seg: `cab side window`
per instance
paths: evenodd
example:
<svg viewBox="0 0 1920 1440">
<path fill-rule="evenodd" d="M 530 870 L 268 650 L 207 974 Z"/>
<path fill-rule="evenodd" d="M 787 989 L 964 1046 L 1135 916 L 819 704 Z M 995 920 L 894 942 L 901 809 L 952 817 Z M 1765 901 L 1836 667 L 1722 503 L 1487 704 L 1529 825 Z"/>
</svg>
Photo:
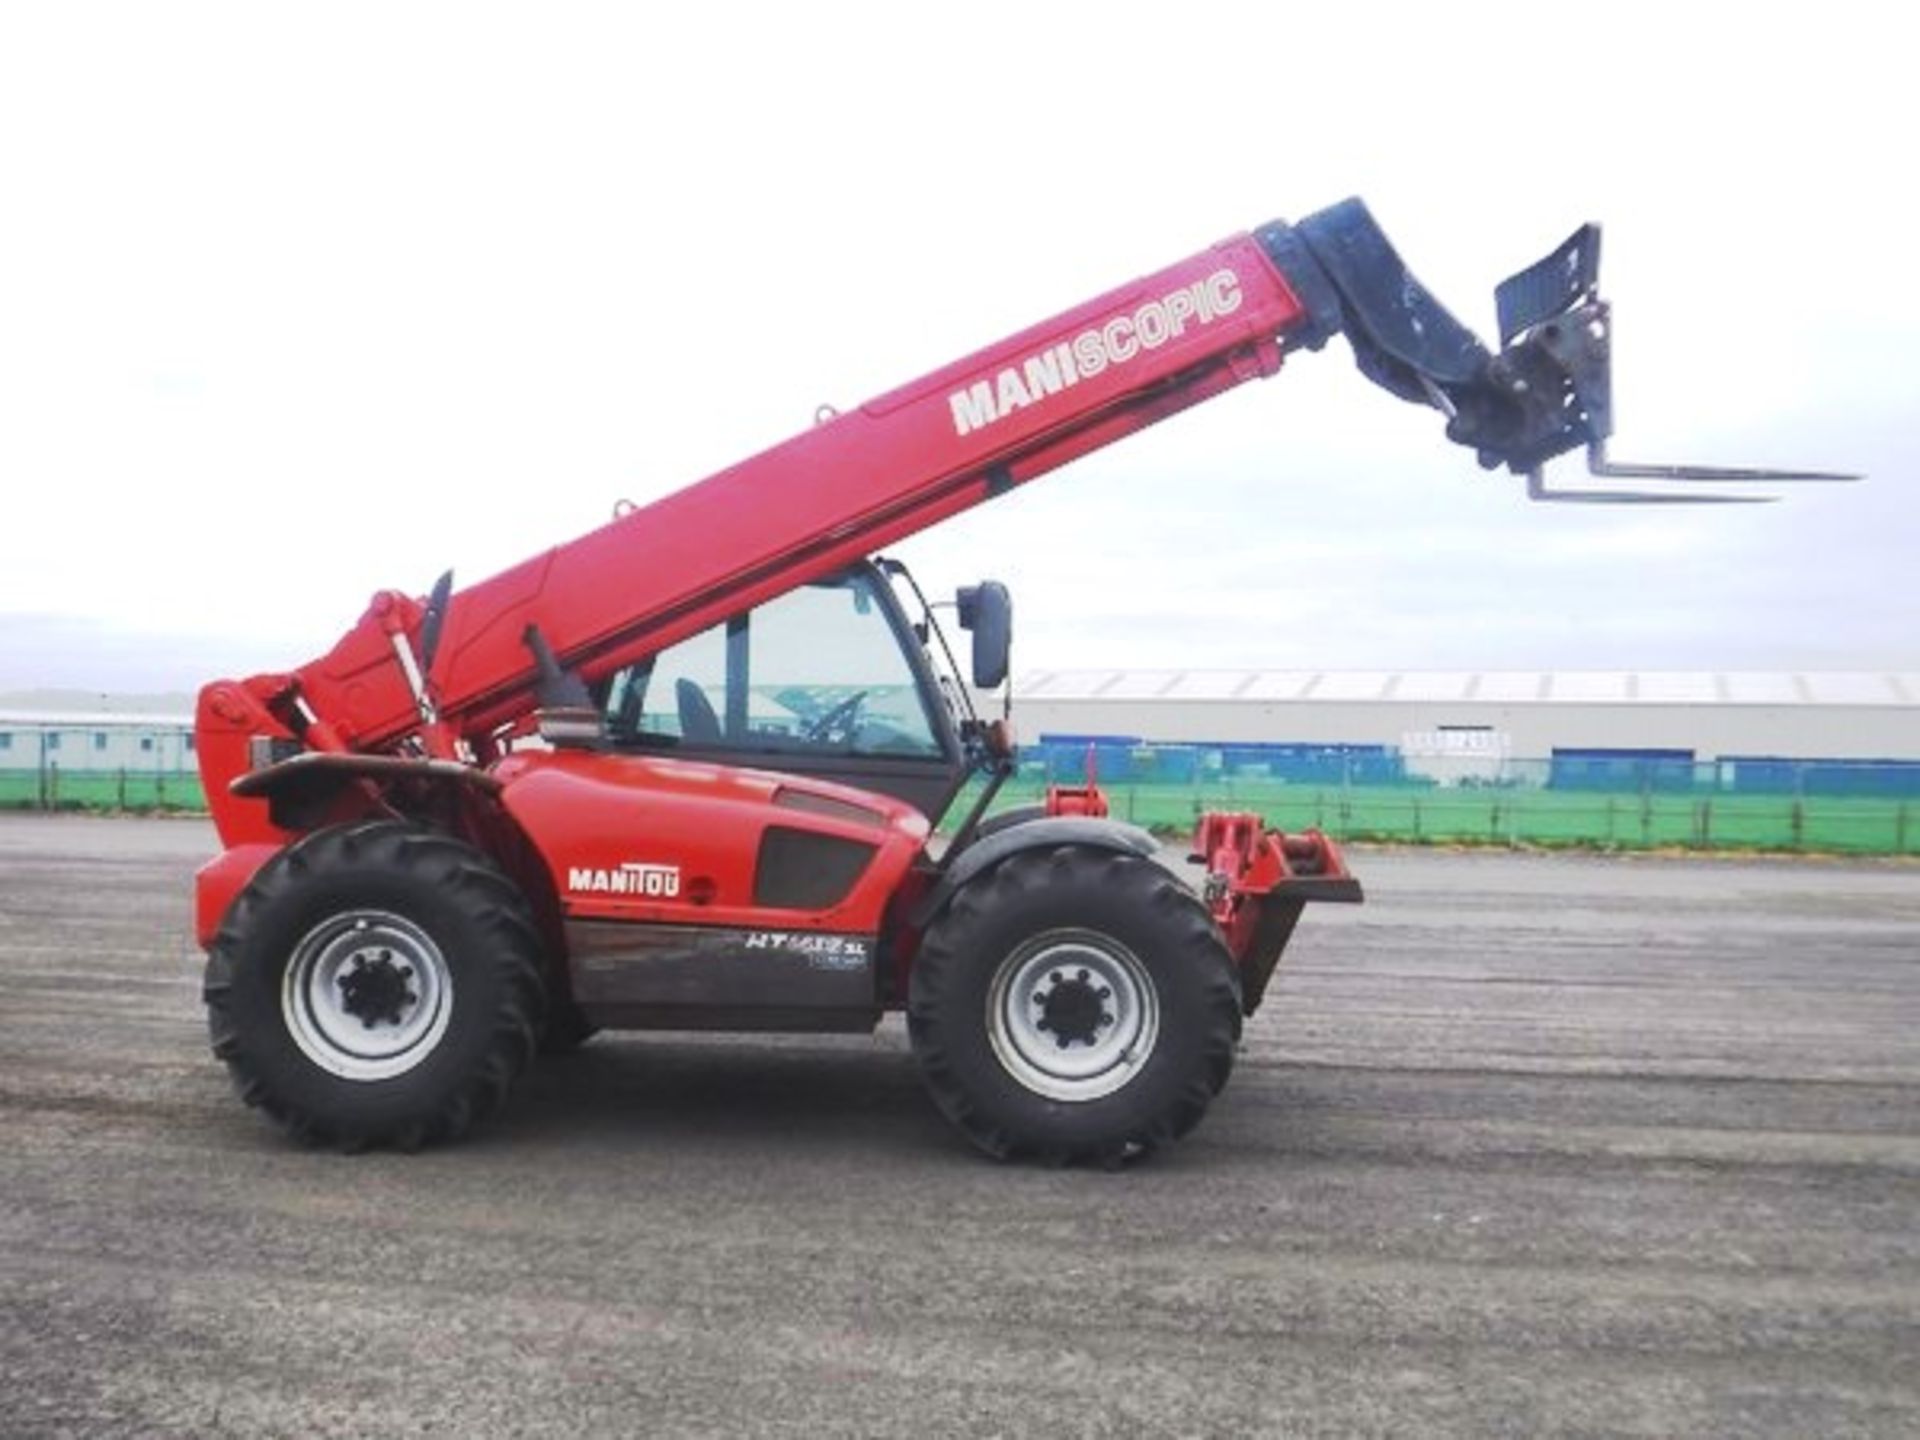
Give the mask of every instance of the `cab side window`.
<svg viewBox="0 0 1920 1440">
<path fill-rule="evenodd" d="M 798 588 L 730 622 L 710 628 L 615 676 L 605 701 L 609 733 L 616 742 L 643 748 L 716 748 L 763 754 L 810 753 L 940 757 L 940 744 L 902 642 L 865 572 Z"/>
<path fill-rule="evenodd" d="M 609 732 L 617 742 L 651 736 L 672 740 L 690 738 L 687 720 L 696 718 L 682 710 L 697 710 L 696 693 L 711 706 L 726 693 L 725 626 L 717 626 L 670 647 L 652 660 L 618 672 L 609 690 L 606 715 Z M 719 738 L 717 712 L 715 730 L 704 738 Z"/>
</svg>

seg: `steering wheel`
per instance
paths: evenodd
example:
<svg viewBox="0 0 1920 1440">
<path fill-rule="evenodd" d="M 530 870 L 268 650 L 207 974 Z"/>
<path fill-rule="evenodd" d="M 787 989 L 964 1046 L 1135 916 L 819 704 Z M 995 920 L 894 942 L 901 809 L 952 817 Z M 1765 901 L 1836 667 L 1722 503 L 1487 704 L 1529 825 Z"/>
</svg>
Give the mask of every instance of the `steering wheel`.
<svg viewBox="0 0 1920 1440">
<path fill-rule="evenodd" d="M 842 699 L 807 724 L 804 731 L 805 738 L 811 743 L 830 745 L 851 743 L 856 733 L 859 714 L 868 695 L 867 690 L 860 690 Z"/>
</svg>

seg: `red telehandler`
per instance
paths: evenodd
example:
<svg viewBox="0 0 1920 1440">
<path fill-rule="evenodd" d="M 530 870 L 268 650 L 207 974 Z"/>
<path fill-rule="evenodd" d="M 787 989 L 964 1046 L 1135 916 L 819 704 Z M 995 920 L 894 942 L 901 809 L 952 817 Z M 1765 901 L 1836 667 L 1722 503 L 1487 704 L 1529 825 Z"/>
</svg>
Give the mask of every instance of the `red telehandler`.
<svg viewBox="0 0 1920 1440">
<path fill-rule="evenodd" d="M 195 740 L 223 850 L 196 877 L 212 1044 L 246 1098 L 311 1140 L 353 1148 L 446 1140 L 498 1105 L 539 1046 L 561 1050 L 601 1027 L 863 1032 L 900 1009 L 933 1101 L 987 1153 L 1103 1162 L 1145 1152 L 1190 1130 L 1229 1076 L 1243 1016 L 1252 1014 L 1307 901 L 1359 901 L 1360 887 L 1326 836 L 1275 834 L 1254 814 L 1206 814 L 1197 825 L 1198 891 L 1160 864 L 1149 835 L 1108 819 L 1097 785 L 1055 789 L 1045 805 L 983 818 L 1014 760 L 1006 724 L 980 717 L 971 694 L 1005 684 L 1012 619 L 1007 591 L 991 581 L 958 592 L 957 622 L 972 638 L 964 676 L 911 577 L 873 552 L 1345 335 L 1365 375 L 1399 396 L 1443 411 L 1448 437 L 1527 477 L 1534 496 L 1596 503 L 1735 502 L 1765 497 L 1544 489 L 1541 465 L 1582 445 L 1596 474 L 1673 480 L 1844 478 L 1610 463 L 1609 317 L 1597 290 L 1598 230 L 1590 226 L 1497 289 L 1501 348 L 1484 347 L 1415 281 L 1363 205 L 1352 199 L 1293 224 L 1271 223 L 1126 285 L 843 415 L 824 411 L 810 431 L 466 590 L 443 578 L 424 599 L 384 591 L 330 652 L 292 672 L 210 683 L 198 701 Z M 929 848 L 932 825 L 976 776 L 986 780 L 945 847 Z"/>
</svg>

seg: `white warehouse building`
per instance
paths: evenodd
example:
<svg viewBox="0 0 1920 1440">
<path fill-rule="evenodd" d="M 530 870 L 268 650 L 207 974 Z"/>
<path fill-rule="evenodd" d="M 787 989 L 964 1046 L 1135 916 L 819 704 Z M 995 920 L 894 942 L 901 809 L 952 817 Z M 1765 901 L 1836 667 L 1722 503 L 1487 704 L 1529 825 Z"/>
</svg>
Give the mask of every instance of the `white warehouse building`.
<svg viewBox="0 0 1920 1440">
<path fill-rule="evenodd" d="M 1030 746 L 1045 737 L 1113 737 L 1173 745 L 1383 746 L 1402 752 L 1411 771 L 1429 770 L 1441 778 L 1496 768 L 1507 760 L 1544 759 L 1565 751 L 1663 752 L 1712 763 L 1735 757 L 1920 763 L 1920 672 L 1735 672 L 1163 670 L 1063 669 L 1028 672 L 1015 681 L 1017 732 Z M 191 717 L 183 714 L 0 709 L 0 771 L 43 770 L 187 775 L 197 771 Z"/>
<path fill-rule="evenodd" d="M 1472 761 L 1547 757 L 1568 750 L 1687 752 L 1703 763 L 1741 756 L 1803 759 L 1920 761 L 1920 672 L 1735 672 L 1156 670 L 1075 669 L 1028 672 L 1016 685 L 1016 720 L 1023 740 L 1036 742 L 1042 735 L 1131 737 L 1157 743 L 1224 744 L 1378 745 L 1400 749 L 1412 765 L 1421 756 Z"/>
</svg>

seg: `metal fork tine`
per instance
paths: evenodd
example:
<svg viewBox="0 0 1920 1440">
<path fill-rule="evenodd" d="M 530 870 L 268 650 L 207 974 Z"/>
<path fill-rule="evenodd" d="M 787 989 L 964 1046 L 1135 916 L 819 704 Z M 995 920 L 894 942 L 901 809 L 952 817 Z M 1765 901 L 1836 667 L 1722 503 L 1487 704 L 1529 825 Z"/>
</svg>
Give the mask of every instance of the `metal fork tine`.
<svg viewBox="0 0 1920 1440">
<path fill-rule="evenodd" d="M 1777 503 L 1779 497 L 1715 494 L 1688 495 L 1668 493 L 1592 490 L 1548 490 L 1540 470 L 1528 473 L 1527 492 L 1529 499 L 1542 502 L 1608 505 L 1713 505 Z"/>
<path fill-rule="evenodd" d="M 1608 458 L 1605 441 L 1596 441 L 1588 447 L 1588 469 L 1591 474 L 1604 478 L 1648 480 L 1663 482 L 1743 483 L 1855 482 L 1863 478 L 1859 473 L 1695 465 L 1669 465 L 1614 461 Z"/>
<path fill-rule="evenodd" d="M 1852 473 L 1716 466 L 1650 464 L 1610 461 L 1604 438 L 1591 441 L 1587 448 L 1588 471 L 1597 478 L 1682 483 L 1753 483 L 1854 482 L 1864 477 Z M 1777 502 L 1778 496 L 1706 494 L 1681 495 L 1627 490 L 1547 490 L 1540 468 L 1528 473 L 1528 496 L 1535 501 L 1590 504 L 1760 504 Z"/>
</svg>

